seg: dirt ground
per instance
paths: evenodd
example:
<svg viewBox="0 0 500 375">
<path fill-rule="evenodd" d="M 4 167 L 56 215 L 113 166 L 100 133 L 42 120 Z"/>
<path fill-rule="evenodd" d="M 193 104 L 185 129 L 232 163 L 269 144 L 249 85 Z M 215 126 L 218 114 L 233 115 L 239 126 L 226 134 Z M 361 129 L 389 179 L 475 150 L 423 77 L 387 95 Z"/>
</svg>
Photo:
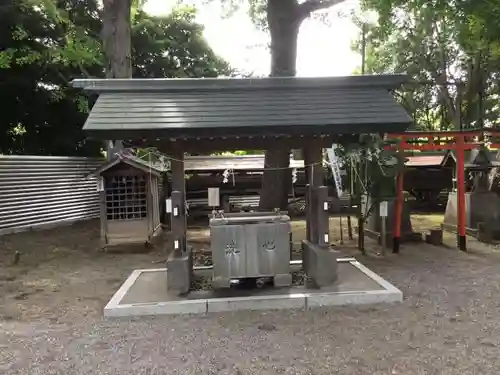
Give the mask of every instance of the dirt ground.
<svg viewBox="0 0 500 375">
<path fill-rule="evenodd" d="M 89 221 L 47 230 L 26 232 L 0 237 L 0 319 L 9 320 L 30 321 L 34 319 L 48 319 L 52 321 L 71 321 L 83 316 L 101 317 L 103 307 L 133 269 L 144 268 L 163 268 L 168 251 L 159 238 L 152 248 L 146 249 L 143 245 L 118 247 L 105 253 L 99 250 L 99 221 Z M 204 264 L 204 251 L 209 249 L 209 230 L 205 227 L 191 227 L 190 242 L 197 250 L 197 263 Z M 295 241 L 299 241 L 304 238 L 305 226 L 303 220 L 294 222 Z M 19 262 L 14 266 L 16 252 L 20 253 Z M 332 228 L 335 223 L 339 219 L 332 219 Z"/>
<path fill-rule="evenodd" d="M 0 319 L 9 320 L 30 321 L 34 319 L 47 319 L 51 321 L 70 321 L 83 317 L 101 317 L 103 307 L 133 269 L 146 268 L 160 268 L 164 266 L 168 251 L 160 238 L 152 248 L 146 249 L 143 245 L 122 247 L 105 253 L 99 250 L 99 223 L 95 220 L 47 230 L 26 232 L 0 237 Z M 198 250 L 196 263 L 204 264 L 203 254 L 209 249 L 209 230 L 205 227 L 192 227 L 189 235 L 191 244 Z M 442 219 L 442 215 L 415 215 L 412 219 L 416 231 L 438 226 Z M 342 218 L 342 250 L 353 256 L 359 255 L 356 249 L 356 241 L 348 241 L 346 218 Z M 341 245 L 340 218 L 331 218 L 330 234 L 333 242 Z M 299 220 L 293 222 L 293 234 L 294 242 L 298 243 L 305 238 L 305 221 Z M 380 251 L 376 245 L 370 242 L 368 247 L 375 253 Z M 19 262 L 14 266 L 16 252 L 20 253 Z"/>
<path fill-rule="evenodd" d="M 361 257 L 355 249 L 355 241 L 348 241 L 346 224 L 344 219 L 344 251 L 357 257 L 364 264 L 400 288 L 405 296 L 404 304 L 322 309 L 310 312 L 244 312 L 203 317 L 164 317 L 109 321 L 102 319 L 102 308 L 134 268 L 163 268 L 167 250 L 158 245 L 147 251 L 142 246 L 122 252 L 99 252 L 98 222 L 85 222 L 49 230 L 28 232 L 0 237 L 0 374 L 43 374 L 175 374 L 279 374 L 500 374 L 500 271 L 500 253 L 497 248 L 469 241 L 469 253 L 464 253 L 454 249 L 454 236 L 446 235 L 447 248 L 421 244 L 404 244 L 399 255 L 375 256 L 381 250 L 371 242 L 367 242 L 369 253 Z M 440 215 L 414 215 L 412 219 L 415 230 L 420 231 L 438 226 L 442 219 Z M 207 247 L 207 229 L 191 230 L 190 237 L 197 248 Z M 339 218 L 331 219 L 331 237 L 340 244 Z M 294 241 L 304 237 L 304 223 L 294 221 Z M 13 265 L 16 250 L 20 253 L 19 264 Z"/>
</svg>

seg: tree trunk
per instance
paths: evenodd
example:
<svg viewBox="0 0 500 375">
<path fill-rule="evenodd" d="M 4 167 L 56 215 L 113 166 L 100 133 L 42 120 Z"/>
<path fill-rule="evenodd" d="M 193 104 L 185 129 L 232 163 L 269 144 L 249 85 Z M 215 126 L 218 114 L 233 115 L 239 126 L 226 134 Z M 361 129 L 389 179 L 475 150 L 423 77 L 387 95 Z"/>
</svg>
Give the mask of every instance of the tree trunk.
<svg viewBox="0 0 500 375">
<path fill-rule="evenodd" d="M 479 105 L 480 100 L 479 100 L 482 82 L 481 65 L 481 54 L 479 52 L 469 59 L 468 66 L 468 75 L 465 88 L 465 114 L 463 118 L 464 128 L 471 128 L 478 127 L 478 125 L 481 121 L 481 115 Z M 477 123 L 473 126 L 471 125 L 475 122 Z"/>
<path fill-rule="evenodd" d="M 103 48 L 106 61 L 106 78 L 132 78 L 131 49 L 131 0 L 103 0 L 103 7 L 102 18 L 103 22 L 102 33 Z"/>
<path fill-rule="evenodd" d="M 103 49 L 106 60 L 106 78 L 132 78 L 131 49 L 131 6 L 132 0 L 103 0 L 103 4 L 102 19 L 103 23 L 102 32 Z M 112 157 L 114 153 L 123 147 L 122 141 L 107 141 L 107 147 L 108 159 Z"/>
<path fill-rule="evenodd" d="M 267 17 L 271 38 L 271 77 L 279 77 L 296 76 L 297 40 L 301 19 L 298 15 L 298 6 L 296 0 L 268 0 L 267 9 Z M 259 210 L 271 210 L 275 208 L 286 209 L 288 205 L 288 193 L 291 188 L 291 170 L 289 169 L 290 153 L 290 149 L 286 147 L 281 147 L 279 145 L 271 150 L 266 150 L 265 157 L 265 165 L 266 169 L 263 174 L 261 195 L 259 205 Z"/>
</svg>

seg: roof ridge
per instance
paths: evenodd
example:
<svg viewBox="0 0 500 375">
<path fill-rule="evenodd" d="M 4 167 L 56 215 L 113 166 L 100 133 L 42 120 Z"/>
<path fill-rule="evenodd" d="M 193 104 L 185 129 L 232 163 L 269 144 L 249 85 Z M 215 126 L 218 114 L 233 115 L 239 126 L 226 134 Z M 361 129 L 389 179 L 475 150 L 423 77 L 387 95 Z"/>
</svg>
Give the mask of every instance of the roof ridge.
<svg viewBox="0 0 500 375">
<path fill-rule="evenodd" d="M 204 90 L 245 90 L 265 89 L 336 88 L 352 88 L 357 87 L 361 88 L 380 87 L 391 89 L 399 87 L 404 84 L 409 82 L 409 76 L 402 74 L 395 75 L 382 74 L 378 75 L 359 75 L 328 77 L 277 77 L 255 78 L 165 78 L 145 79 L 141 78 L 121 79 L 76 79 L 71 82 L 72 86 L 95 92 L 155 91 Z"/>
</svg>

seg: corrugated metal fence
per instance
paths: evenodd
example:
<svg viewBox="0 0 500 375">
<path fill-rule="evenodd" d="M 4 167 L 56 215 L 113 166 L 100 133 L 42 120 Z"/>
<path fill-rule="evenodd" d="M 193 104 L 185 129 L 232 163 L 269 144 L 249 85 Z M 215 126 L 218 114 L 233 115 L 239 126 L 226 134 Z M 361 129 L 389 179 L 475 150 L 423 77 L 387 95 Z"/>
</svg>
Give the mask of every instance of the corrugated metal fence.
<svg viewBox="0 0 500 375">
<path fill-rule="evenodd" d="M 59 223 L 94 218 L 99 216 L 99 197 L 96 186 L 96 179 L 86 179 L 87 175 L 105 161 L 99 158 L 32 156 L 0 156 L 0 234 L 19 232 L 31 228 L 49 226 Z"/>
</svg>

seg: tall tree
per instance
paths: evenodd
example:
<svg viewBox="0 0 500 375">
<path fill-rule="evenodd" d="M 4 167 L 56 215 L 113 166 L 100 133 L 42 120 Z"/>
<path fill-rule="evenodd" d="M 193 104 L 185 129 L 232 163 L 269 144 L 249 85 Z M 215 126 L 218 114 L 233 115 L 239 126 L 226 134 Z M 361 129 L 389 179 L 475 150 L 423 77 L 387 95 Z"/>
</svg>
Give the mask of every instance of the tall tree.
<svg viewBox="0 0 500 375">
<path fill-rule="evenodd" d="M 256 26 L 269 32 L 270 40 L 271 63 L 270 76 L 296 76 L 297 43 L 300 26 L 304 20 L 345 0 L 250 0 L 246 1 L 236 0 L 209 0 L 218 1 L 227 9 L 233 11 L 243 6 L 249 10 L 249 15 Z M 290 149 L 282 147 L 266 151 L 265 164 L 269 169 L 265 170 L 263 176 L 259 208 L 263 210 L 269 210 L 275 208 L 286 208 L 288 204 L 287 195 L 291 182 L 291 172 L 289 168 Z"/>
<path fill-rule="evenodd" d="M 103 0 L 102 19 L 102 34 L 103 50 L 106 61 L 106 78 L 132 78 L 131 41 L 131 20 L 132 0 Z"/>
<path fill-rule="evenodd" d="M 308 0 L 301 2 L 294 0 L 267 0 L 267 2 L 255 0 L 251 5 L 254 22 L 262 18 L 262 11 L 266 12 L 266 22 L 260 25 L 267 26 L 270 35 L 271 67 L 270 76 L 296 76 L 297 46 L 299 30 L 303 21 L 308 18 L 315 12 L 326 9 L 344 1 L 342 0 Z M 272 168 L 264 171 L 263 175 L 261 196 L 259 206 L 260 210 L 269 210 L 275 208 L 277 204 L 282 210 L 288 206 L 288 193 L 291 182 L 291 173 L 289 169 L 290 149 L 282 147 L 271 150 L 266 150 L 265 159 L 265 165 Z"/>
<path fill-rule="evenodd" d="M 131 47 L 131 14 L 132 0 L 103 0 L 102 21 L 102 34 L 103 50 L 106 61 L 106 78 L 132 78 Z M 107 140 L 107 157 L 111 158 L 114 149 L 119 149 L 123 147 L 120 141 Z"/>
</svg>

